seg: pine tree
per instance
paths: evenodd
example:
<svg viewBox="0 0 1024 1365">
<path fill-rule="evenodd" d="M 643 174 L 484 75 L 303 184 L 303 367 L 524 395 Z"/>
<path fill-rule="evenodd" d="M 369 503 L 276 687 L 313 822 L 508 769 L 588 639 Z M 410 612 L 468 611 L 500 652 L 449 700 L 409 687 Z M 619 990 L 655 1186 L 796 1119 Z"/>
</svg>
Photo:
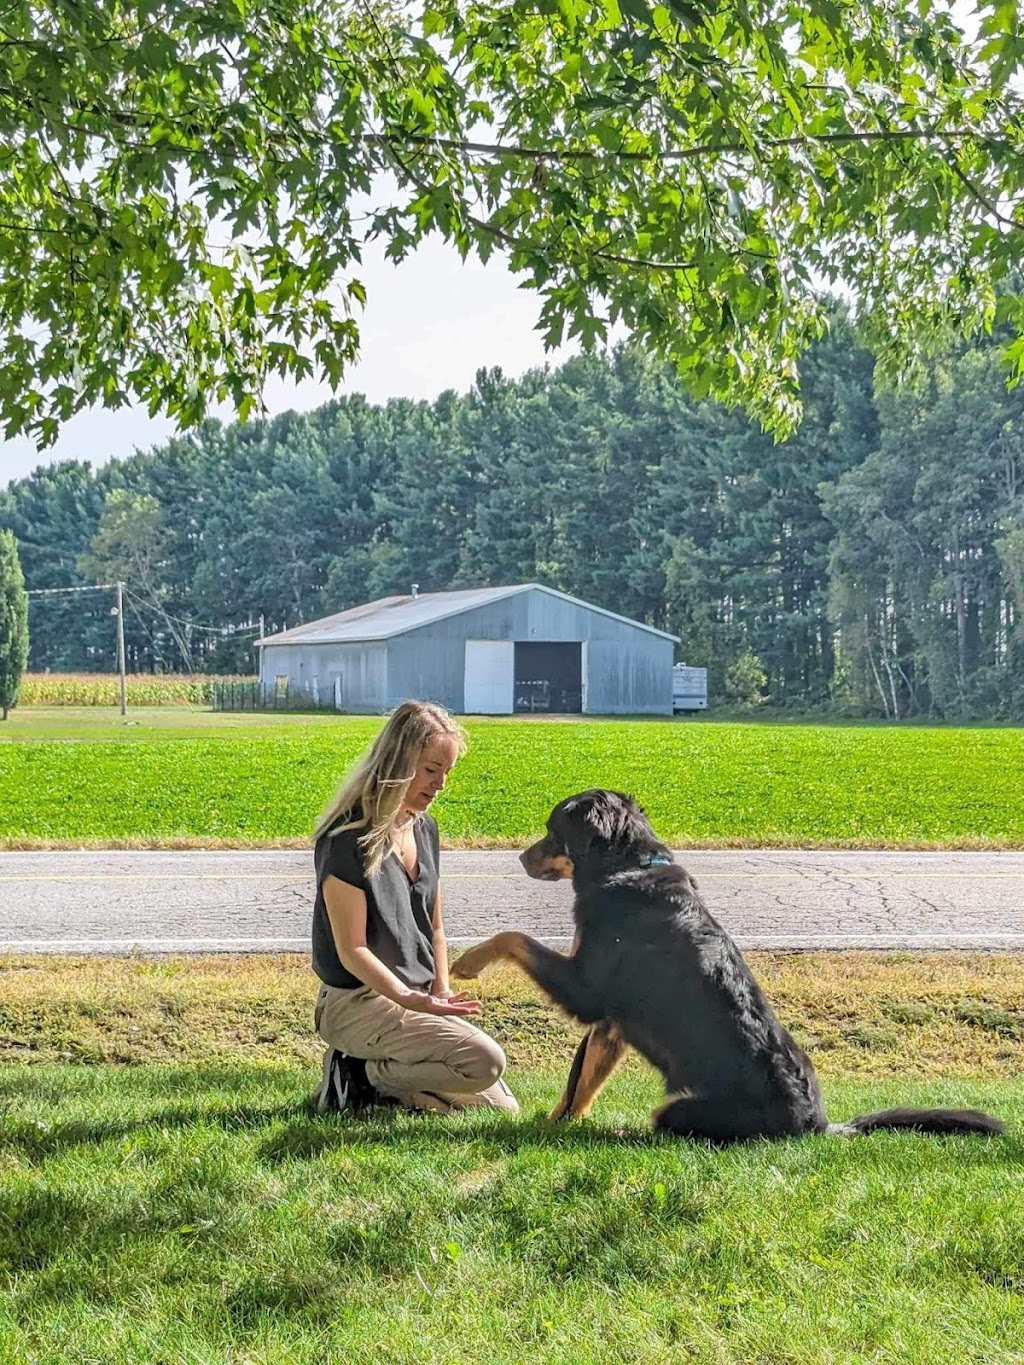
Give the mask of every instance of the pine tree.
<svg viewBox="0 0 1024 1365">
<path fill-rule="evenodd" d="M 23 671 L 27 662 L 29 649 L 28 606 L 23 575 L 14 534 L 0 529 L 0 719 L 7 720 L 10 709 L 16 705 Z"/>
</svg>

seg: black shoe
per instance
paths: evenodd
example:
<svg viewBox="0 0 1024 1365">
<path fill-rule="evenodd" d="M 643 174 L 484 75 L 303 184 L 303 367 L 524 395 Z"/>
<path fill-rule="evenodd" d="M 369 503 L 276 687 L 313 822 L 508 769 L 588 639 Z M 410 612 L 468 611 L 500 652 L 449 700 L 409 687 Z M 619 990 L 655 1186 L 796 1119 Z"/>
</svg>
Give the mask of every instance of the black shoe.
<svg viewBox="0 0 1024 1365">
<path fill-rule="evenodd" d="M 350 1057 L 335 1048 L 328 1047 L 324 1055 L 322 1081 L 314 1096 L 316 1109 L 319 1114 L 348 1112 L 359 1113 L 374 1102 L 377 1093 L 367 1079 L 364 1060 Z"/>
</svg>

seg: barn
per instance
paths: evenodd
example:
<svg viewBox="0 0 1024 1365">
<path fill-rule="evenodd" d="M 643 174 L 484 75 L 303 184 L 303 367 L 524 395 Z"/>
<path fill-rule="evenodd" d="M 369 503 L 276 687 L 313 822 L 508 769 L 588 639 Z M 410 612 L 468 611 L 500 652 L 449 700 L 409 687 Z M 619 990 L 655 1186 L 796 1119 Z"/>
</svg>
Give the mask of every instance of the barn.
<svg viewBox="0 0 1024 1365">
<path fill-rule="evenodd" d="M 344 712 L 379 714 L 410 698 L 437 701 L 456 713 L 501 714 L 523 713 L 668 714 L 672 713 L 672 664 L 677 637 L 538 584 L 533 584 L 387 597 L 260 639 L 262 689 L 267 692 L 299 693 Z"/>
</svg>

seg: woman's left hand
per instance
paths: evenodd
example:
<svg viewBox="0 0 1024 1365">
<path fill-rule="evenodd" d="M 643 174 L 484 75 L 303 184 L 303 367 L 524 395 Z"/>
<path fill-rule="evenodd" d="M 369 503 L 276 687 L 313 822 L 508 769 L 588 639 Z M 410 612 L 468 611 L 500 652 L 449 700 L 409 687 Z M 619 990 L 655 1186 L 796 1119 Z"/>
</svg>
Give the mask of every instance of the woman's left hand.
<svg viewBox="0 0 1024 1365">
<path fill-rule="evenodd" d="M 471 992 L 467 991 L 460 991 L 456 992 L 450 989 L 447 985 L 443 986 L 439 986 L 435 984 L 432 988 L 430 994 L 436 998 L 442 1000 L 457 1003 L 472 998 Z"/>
</svg>

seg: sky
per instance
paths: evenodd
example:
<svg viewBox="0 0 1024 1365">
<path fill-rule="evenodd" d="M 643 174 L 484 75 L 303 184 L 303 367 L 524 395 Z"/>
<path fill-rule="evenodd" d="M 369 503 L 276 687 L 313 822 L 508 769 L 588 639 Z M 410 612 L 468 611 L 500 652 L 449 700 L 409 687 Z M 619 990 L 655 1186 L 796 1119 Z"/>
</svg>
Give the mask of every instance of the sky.
<svg viewBox="0 0 1024 1365">
<path fill-rule="evenodd" d="M 440 241 L 429 241 L 398 267 L 384 258 L 382 245 L 367 249 L 360 275 L 369 295 L 361 320 L 361 359 L 349 372 L 338 393 L 362 393 L 377 404 L 395 396 L 430 400 L 446 389 L 467 390 L 479 368 L 497 366 L 513 377 L 536 365 L 565 361 L 571 349 L 547 354 L 535 326 L 541 302 L 537 295 L 521 289 L 501 259 L 494 259 L 485 267 L 472 260 L 463 263 L 455 251 Z M 96 409 L 83 412 L 65 424 L 55 445 L 39 452 L 29 440 L 0 441 L 0 487 L 44 464 L 60 459 L 86 459 L 97 465 L 155 446 L 175 434 L 175 425 L 166 419 L 149 417 L 145 409 Z M 330 385 L 308 381 L 298 384 L 273 379 L 264 394 L 270 416 L 291 409 L 308 411 L 332 399 Z M 235 419 L 229 405 L 214 413 L 227 422 Z"/>
</svg>

